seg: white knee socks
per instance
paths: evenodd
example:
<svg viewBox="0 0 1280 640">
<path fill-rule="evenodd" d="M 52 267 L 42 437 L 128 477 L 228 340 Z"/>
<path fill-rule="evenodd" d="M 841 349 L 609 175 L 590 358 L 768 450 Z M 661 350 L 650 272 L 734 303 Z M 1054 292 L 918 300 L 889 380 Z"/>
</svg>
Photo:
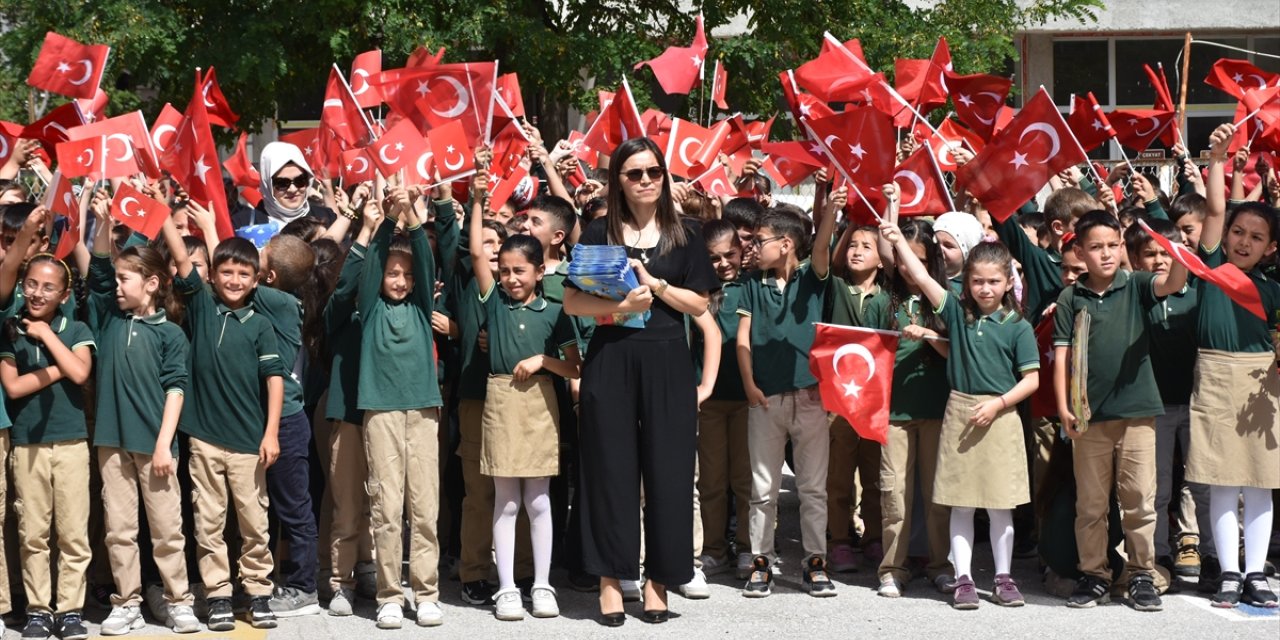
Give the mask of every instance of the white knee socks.
<svg viewBox="0 0 1280 640">
<path fill-rule="evenodd" d="M 493 537 L 500 589 L 515 588 L 514 575 L 515 535 L 516 522 L 522 501 L 529 516 L 534 565 L 534 584 L 541 586 L 549 585 L 549 573 L 553 540 L 551 507 L 549 495 L 549 478 L 509 478 L 495 477 L 493 528 Z"/>
<path fill-rule="evenodd" d="M 974 517 L 977 509 L 971 508 L 952 507 L 950 519 L 951 550 L 956 576 L 971 576 L 971 568 L 974 542 Z M 1013 514 L 1012 509 L 987 509 L 990 525 L 989 532 L 996 574 L 1010 574 L 1014 540 Z"/>
<path fill-rule="evenodd" d="M 1239 520 L 1238 516 L 1239 498 L 1243 493 L 1244 511 L 1244 531 L 1245 573 L 1263 572 L 1273 517 L 1273 506 L 1270 490 L 1251 487 L 1228 487 L 1211 485 L 1209 510 L 1212 523 L 1215 544 L 1223 572 L 1240 573 L 1239 558 Z"/>
</svg>

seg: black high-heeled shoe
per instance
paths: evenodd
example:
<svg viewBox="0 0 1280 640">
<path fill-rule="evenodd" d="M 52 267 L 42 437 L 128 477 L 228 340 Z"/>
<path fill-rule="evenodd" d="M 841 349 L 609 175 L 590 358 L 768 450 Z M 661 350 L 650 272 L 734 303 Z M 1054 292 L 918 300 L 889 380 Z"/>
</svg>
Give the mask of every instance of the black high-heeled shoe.
<svg viewBox="0 0 1280 640">
<path fill-rule="evenodd" d="M 644 610 L 642 619 L 645 623 L 654 624 L 666 623 L 669 619 L 669 609 L 663 609 L 661 610 Z"/>
<path fill-rule="evenodd" d="M 615 613 L 601 613 L 600 623 L 604 626 L 609 627 L 619 627 L 624 625 L 626 617 L 624 612 L 619 612 Z"/>
</svg>

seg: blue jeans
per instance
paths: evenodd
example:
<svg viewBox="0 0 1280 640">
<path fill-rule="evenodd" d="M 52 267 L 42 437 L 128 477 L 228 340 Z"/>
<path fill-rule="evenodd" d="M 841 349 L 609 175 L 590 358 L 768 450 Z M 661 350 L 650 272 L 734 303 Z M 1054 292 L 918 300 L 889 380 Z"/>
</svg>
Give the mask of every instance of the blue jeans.
<svg viewBox="0 0 1280 640">
<path fill-rule="evenodd" d="M 280 534 L 289 542 L 288 561 L 278 563 L 281 575 L 279 583 L 309 593 L 316 592 L 318 530 L 313 510 L 310 488 L 309 447 L 312 433 L 310 423 L 304 411 L 281 418 L 278 437 L 280 454 L 276 462 L 267 469 L 266 477 L 272 510 L 279 524 Z"/>
</svg>

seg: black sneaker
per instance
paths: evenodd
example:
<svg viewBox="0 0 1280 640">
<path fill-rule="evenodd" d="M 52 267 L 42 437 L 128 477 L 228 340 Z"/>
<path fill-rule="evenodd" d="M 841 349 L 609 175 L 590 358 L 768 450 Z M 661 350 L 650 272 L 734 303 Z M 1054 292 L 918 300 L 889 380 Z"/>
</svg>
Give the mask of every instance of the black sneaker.
<svg viewBox="0 0 1280 640">
<path fill-rule="evenodd" d="M 226 597 L 216 597 L 208 600 L 209 614 L 207 620 L 207 626 L 209 630 L 214 632 L 231 631 L 235 630 L 235 616 L 233 611 L 231 599 Z"/>
<path fill-rule="evenodd" d="M 58 616 L 56 624 L 58 636 L 63 640 L 85 640 L 89 637 L 89 633 L 83 622 L 81 611 L 71 611 Z"/>
<path fill-rule="evenodd" d="M 1078 580 L 1074 589 L 1067 602 L 1067 606 L 1071 608 L 1091 608 L 1099 604 L 1105 604 L 1110 602 L 1109 583 L 1094 576 L 1086 575 Z"/>
<path fill-rule="evenodd" d="M 1259 607 L 1268 608 L 1275 608 L 1280 606 L 1277 596 L 1270 588 L 1265 573 L 1261 572 L 1254 572 L 1246 575 L 1244 581 L 1243 601 L 1248 604 Z"/>
<path fill-rule="evenodd" d="M 461 599 L 467 604 L 475 606 L 492 606 L 495 604 L 494 595 L 496 591 L 491 583 L 486 580 L 478 580 L 464 583 L 461 590 Z"/>
<path fill-rule="evenodd" d="M 755 598 L 762 598 L 771 595 L 772 573 L 771 561 L 765 556 L 761 555 L 755 557 L 752 562 L 752 572 L 748 581 L 741 592 L 744 597 Z"/>
<path fill-rule="evenodd" d="M 815 555 L 806 560 L 803 572 L 803 585 L 810 595 L 816 597 L 831 597 L 837 595 L 834 585 L 827 574 L 825 561 L 822 557 Z"/>
<path fill-rule="evenodd" d="M 1197 588 L 1200 593 L 1211 594 L 1219 590 L 1219 580 L 1221 576 L 1221 566 L 1216 556 L 1202 555 L 1201 561 L 1200 571 L 1197 582 Z"/>
<path fill-rule="evenodd" d="M 270 606 L 271 596 L 255 596 L 251 598 L 250 607 L 250 623 L 253 628 L 264 628 L 268 629 L 277 627 L 277 616 Z"/>
<path fill-rule="evenodd" d="M 1146 574 L 1137 574 L 1131 578 L 1128 587 L 1128 598 L 1133 609 L 1137 611 L 1159 611 L 1163 609 L 1162 602 L 1151 576 Z"/>
<path fill-rule="evenodd" d="M 45 640 L 51 636 L 53 632 L 53 619 L 49 614 L 41 613 L 32 613 L 28 615 L 27 622 L 23 629 L 21 637 L 24 639 L 41 640 Z"/>
<path fill-rule="evenodd" d="M 1211 599 L 1212 606 L 1219 608 L 1235 608 L 1241 600 L 1243 585 L 1243 579 L 1240 573 L 1234 572 L 1221 572 L 1218 589 Z"/>
</svg>

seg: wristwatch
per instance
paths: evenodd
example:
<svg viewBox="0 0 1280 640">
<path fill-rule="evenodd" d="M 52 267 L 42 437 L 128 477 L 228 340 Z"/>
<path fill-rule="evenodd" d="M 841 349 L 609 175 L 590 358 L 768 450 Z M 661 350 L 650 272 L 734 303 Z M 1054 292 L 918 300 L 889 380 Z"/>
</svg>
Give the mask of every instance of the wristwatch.
<svg viewBox="0 0 1280 640">
<path fill-rule="evenodd" d="M 659 279 L 657 285 L 653 289 L 653 295 L 656 297 L 661 297 L 662 294 L 665 293 L 669 286 L 669 283 L 664 279 Z"/>
</svg>

